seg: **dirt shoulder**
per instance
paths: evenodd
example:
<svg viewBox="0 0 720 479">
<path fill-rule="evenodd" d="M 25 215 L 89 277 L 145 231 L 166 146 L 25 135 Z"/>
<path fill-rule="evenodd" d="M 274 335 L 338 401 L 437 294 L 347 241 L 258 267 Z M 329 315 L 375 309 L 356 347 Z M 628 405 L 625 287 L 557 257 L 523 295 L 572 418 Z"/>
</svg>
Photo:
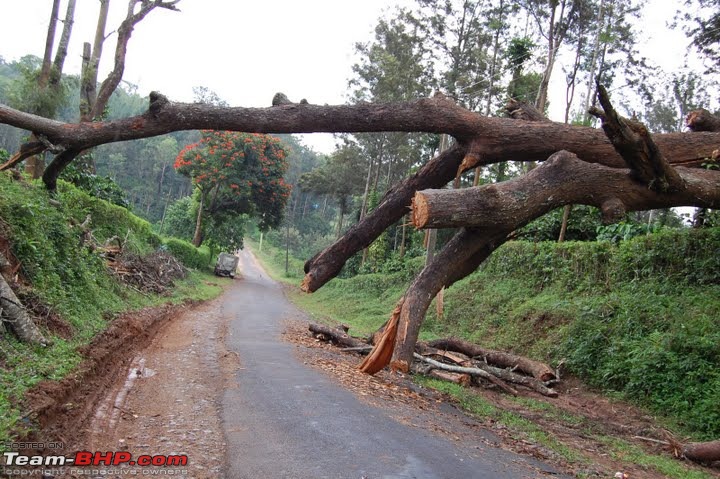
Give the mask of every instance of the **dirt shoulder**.
<svg viewBox="0 0 720 479">
<path fill-rule="evenodd" d="M 63 454 L 71 455 L 76 451 L 129 451 L 136 457 L 143 454 L 188 455 L 189 465 L 184 467 L 185 477 L 204 478 L 222 477 L 225 464 L 224 440 L 219 417 L 219 402 L 224 385 L 223 376 L 237 368 L 237 357 L 224 351 L 224 328 L 221 312 L 221 298 L 202 304 L 165 305 L 124 314 L 114 319 L 109 327 L 80 352 L 86 357 L 73 374 L 61 381 L 44 381 L 31 390 L 24 398 L 36 431 L 21 441 L 41 443 L 60 443 L 64 445 Z M 74 477 L 80 475 L 76 468 L 65 468 L 59 477 Z M 61 451 L 44 449 L 35 452 L 42 454 L 56 454 Z M 86 470 L 81 475 L 85 477 L 95 477 Z M 114 477 L 103 471 L 101 477 Z"/>
</svg>

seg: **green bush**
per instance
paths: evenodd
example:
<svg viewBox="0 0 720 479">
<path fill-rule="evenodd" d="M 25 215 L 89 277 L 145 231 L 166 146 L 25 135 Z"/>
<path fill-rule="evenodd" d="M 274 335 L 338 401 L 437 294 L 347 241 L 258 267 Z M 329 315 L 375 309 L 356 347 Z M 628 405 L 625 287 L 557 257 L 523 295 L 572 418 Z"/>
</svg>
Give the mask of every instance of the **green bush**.
<svg viewBox="0 0 720 479">
<path fill-rule="evenodd" d="M 494 274 L 522 278 L 530 281 L 537 286 L 550 283 L 559 283 L 570 289 L 591 288 L 619 281 L 636 281 L 644 278 L 659 277 L 687 284 L 720 284 L 720 228 L 702 229 L 665 229 L 654 234 L 640 236 L 616 244 L 609 242 L 538 242 L 514 241 L 505 244 L 483 264 L 482 268 Z"/>
<path fill-rule="evenodd" d="M 207 249 L 197 248 L 192 244 L 186 241 L 174 238 L 167 238 L 162 246 L 188 268 L 202 269 L 207 268 L 208 264 L 210 264 L 210 253 Z"/>
</svg>

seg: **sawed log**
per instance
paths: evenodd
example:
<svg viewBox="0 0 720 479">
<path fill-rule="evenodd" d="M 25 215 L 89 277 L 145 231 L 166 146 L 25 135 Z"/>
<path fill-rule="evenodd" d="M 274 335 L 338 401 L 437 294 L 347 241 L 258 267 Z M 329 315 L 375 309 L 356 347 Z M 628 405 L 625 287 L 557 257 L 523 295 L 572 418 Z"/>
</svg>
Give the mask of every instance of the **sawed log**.
<svg viewBox="0 0 720 479">
<path fill-rule="evenodd" d="M 499 368 L 485 363 L 481 361 L 472 360 L 466 356 L 459 353 L 448 353 L 421 343 L 418 347 L 422 354 L 414 353 L 415 358 L 429 363 L 435 366 L 448 371 L 469 374 L 487 379 L 513 395 L 517 395 L 517 391 L 513 390 L 512 392 L 507 389 L 505 382 L 523 385 L 547 397 L 557 397 L 558 393 L 553 389 L 548 387 L 541 381 L 535 378 L 516 373 L 508 369 Z M 425 360 L 431 355 L 438 356 L 453 362 L 459 362 L 458 366 L 443 363 L 435 361 L 431 363 Z M 482 370 L 484 373 L 473 374 L 470 370 Z M 467 371 L 455 369 L 459 367 L 468 369 Z M 442 367 L 436 365 L 435 363 L 443 365 Z M 503 381 L 503 385 L 498 383 Z M 463 356 L 458 358 L 458 355 Z"/>
<path fill-rule="evenodd" d="M 530 375 L 543 382 L 551 381 L 556 379 L 554 371 L 546 364 L 517 355 L 483 348 L 477 345 L 458 338 L 451 337 L 428 342 L 427 345 L 438 349 L 457 352 L 473 358 L 479 357 L 496 366 L 516 369 Z"/>
<path fill-rule="evenodd" d="M 720 461 L 720 440 L 700 443 L 688 443 L 683 446 L 682 453 L 684 457 L 695 462 L 707 464 L 718 461 Z"/>
<path fill-rule="evenodd" d="M 308 329 L 316 335 L 324 335 L 338 345 L 353 348 L 366 347 L 367 343 L 352 337 L 347 334 L 347 332 L 342 329 L 334 328 L 328 326 L 312 323 L 310 323 Z"/>
</svg>

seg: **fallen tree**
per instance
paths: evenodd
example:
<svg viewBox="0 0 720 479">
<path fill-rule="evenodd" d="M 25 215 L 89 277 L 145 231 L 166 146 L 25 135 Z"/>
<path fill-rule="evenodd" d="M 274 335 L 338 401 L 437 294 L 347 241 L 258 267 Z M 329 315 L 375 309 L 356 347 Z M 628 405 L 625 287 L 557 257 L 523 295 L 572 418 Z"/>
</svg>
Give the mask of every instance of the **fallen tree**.
<svg viewBox="0 0 720 479">
<path fill-rule="evenodd" d="M 628 211 L 675 206 L 695 206 L 715 208 L 720 204 L 719 172 L 699 168 L 720 146 L 720 132 L 703 132 L 651 135 L 627 127 L 628 122 L 615 115 L 605 92 L 601 102 L 605 112 L 596 111 L 606 125 L 614 125 L 618 133 L 545 121 L 518 121 L 511 118 L 488 118 L 469 111 L 442 95 L 406 103 L 328 106 L 283 102 L 268 108 L 231 108 L 200 104 L 173 103 L 159 93 L 152 93 L 146 114 L 121 120 L 88 124 L 68 124 L 35 116 L 0 105 L 0 122 L 35 132 L 38 142 L 24 151 L 44 149 L 57 155 L 43 177 L 48 188 L 54 189 L 58 173 L 81 151 L 101 144 L 154 136 L 174 131 L 193 129 L 215 129 L 264 133 L 371 132 L 393 131 L 445 133 L 455 137 L 455 144 L 422 167 L 417 173 L 392 188 L 374 211 L 348 230 L 341 238 L 306 263 L 303 289 L 311 293 L 336 276 L 349 258 L 372 242 L 388 227 L 400 219 L 414 200 L 413 217 L 417 227 L 444 226 L 464 226 L 417 278 L 398 304 L 396 335 L 386 334 L 381 359 L 371 370 L 388 363 L 387 347 L 392 349 L 400 367 L 411 360 L 417 333 L 430 300 L 442 286 L 446 287 L 475 270 L 517 228 L 556 207 L 580 202 L 602 208 L 605 221 L 615 221 Z M 466 169 L 507 160 L 545 162 L 520 179 L 496 185 L 488 185 L 447 193 L 471 196 L 476 203 L 466 211 L 461 210 L 466 197 L 455 197 L 453 216 L 463 216 L 463 221 L 449 221 L 432 205 L 447 192 L 434 193 Z"/>
</svg>

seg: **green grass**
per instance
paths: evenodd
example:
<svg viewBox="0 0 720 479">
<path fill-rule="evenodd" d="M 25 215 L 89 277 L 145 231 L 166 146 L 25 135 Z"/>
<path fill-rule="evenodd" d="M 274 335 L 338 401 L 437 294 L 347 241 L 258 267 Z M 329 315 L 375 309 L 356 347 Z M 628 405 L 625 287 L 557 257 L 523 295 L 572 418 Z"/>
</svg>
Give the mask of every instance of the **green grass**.
<svg viewBox="0 0 720 479">
<path fill-rule="evenodd" d="M 542 413 L 544 416 L 553 420 L 571 427 L 575 427 L 583 425 L 587 422 L 585 418 L 568 412 L 550 403 L 532 398 L 528 397 L 519 397 L 508 397 L 509 400 L 527 409 Z"/>
<path fill-rule="evenodd" d="M 525 439 L 542 446 L 553 452 L 571 464 L 587 464 L 591 461 L 580 452 L 564 444 L 533 422 L 511 411 L 506 411 L 495 406 L 482 397 L 466 387 L 448 382 L 416 375 L 413 379 L 422 386 L 438 390 L 453 397 L 463 409 L 479 419 L 491 419 L 505 426 L 519 439 Z"/>
<path fill-rule="evenodd" d="M 649 468 L 668 477 L 675 479 L 712 479 L 715 475 L 699 470 L 694 470 L 690 469 L 683 463 L 670 457 L 651 454 L 646 453 L 638 446 L 618 438 L 603 436 L 595 436 L 595 439 L 604 444 L 607 448 L 607 452 L 614 458 L 622 461 Z"/>
</svg>

